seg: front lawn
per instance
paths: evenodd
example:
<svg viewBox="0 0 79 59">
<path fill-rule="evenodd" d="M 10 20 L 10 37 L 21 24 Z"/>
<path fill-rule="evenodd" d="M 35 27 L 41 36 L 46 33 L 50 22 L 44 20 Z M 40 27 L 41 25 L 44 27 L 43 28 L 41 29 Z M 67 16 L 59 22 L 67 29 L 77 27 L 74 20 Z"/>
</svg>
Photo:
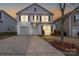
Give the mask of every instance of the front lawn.
<svg viewBox="0 0 79 59">
<path fill-rule="evenodd" d="M 75 56 L 79 56 L 79 39 L 77 38 L 73 38 L 65 37 L 64 42 L 62 44 L 60 41 L 60 37 L 52 36 L 43 36 L 41 37 L 53 46 L 59 50 L 64 54 L 68 56 L 73 56 L 71 55 Z"/>
</svg>

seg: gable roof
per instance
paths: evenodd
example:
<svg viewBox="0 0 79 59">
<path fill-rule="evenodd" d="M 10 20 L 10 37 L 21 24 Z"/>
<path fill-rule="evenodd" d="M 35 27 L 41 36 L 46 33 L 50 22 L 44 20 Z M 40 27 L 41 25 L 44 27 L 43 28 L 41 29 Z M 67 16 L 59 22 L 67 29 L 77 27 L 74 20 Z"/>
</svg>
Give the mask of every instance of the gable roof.
<svg viewBox="0 0 79 59">
<path fill-rule="evenodd" d="M 36 5 L 46 11 L 52 15 L 54 14 L 43 7 L 36 3 L 34 3 L 29 6 L 25 8 L 18 12 L 16 13 L 18 14 L 25 10 L 26 9 L 30 8 L 31 6 Z"/>
<path fill-rule="evenodd" d="M 12 18 L 12 20 L 16 22 L 16 20 L 11 16 L 3 10 L 0 10 L 0 12 L 2 12 L 7 15 L 11 18 Z"/>
<path fill-rule="evenodd" d="M 79 10 L 79 6 L 70 12 L 64 15 L 64 18 L 68 17 L 75 11 Z M 59 18 L 54 21 L 57 21 L 61 20 L 61 18 L 63 17 L 59 17 Z"/>
</svg>

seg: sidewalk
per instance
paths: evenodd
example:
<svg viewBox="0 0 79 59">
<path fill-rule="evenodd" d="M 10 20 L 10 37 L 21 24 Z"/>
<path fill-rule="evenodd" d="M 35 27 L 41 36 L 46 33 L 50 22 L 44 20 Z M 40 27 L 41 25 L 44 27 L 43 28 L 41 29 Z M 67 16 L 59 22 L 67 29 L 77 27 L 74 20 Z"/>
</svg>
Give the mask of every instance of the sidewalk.
<svg viewBox="0 0 79 59">
<path fill-rule="evenodd" d="M 32 38 L 30 40 L 27 52 L 26 51 L 26 55 L 30 55 L 33 56 L 31 55 L 40 56 L 63 56 L 63 54 L 57 50 L 57 49 L 53 47 L 48 43 L 40 37 L 36 36 L 32 36 Z"/>
</svg>

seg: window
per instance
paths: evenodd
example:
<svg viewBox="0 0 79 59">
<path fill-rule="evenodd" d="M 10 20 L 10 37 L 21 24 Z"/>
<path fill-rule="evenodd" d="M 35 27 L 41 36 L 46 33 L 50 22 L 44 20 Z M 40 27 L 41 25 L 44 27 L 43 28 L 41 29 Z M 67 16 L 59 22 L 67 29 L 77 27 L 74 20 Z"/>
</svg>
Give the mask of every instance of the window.
<svg viewBox="0 0 79 59">
<path fill-rule="evenodd" d="M 37 10 L 35 7 L 34 9 L 35 13 Z"/>
<path fill-rule="evenodd" d="M 0 20 L 1 18 L 1 11 L 0 13 Z"/>
<path fill-rule="evenodd" d="M 3 22 L 1 19 L 2 15 L 0 11 L 0 23 L 4 23 Z"/>
<path fill-rule="evenodd" d="M 79 14 L 78 14 L 74 16 L 74 22 L 79 22 Z"/>
<path fill-rule="evenodd" d="M 21 15 L 21 22 L 28 22 L 28 15 Z"/>
<path fill-rule="evenodd" d="M 49 16 L 42 16 L 42 22 L 49 22 L 48 17 Z"/>
<path fill-rule="evenodd" d="M 33 18 L 34 21 L 37 21 L 38 20 L 38 16 L 36 15 L 34 15 Z"/>
<path fill-rule="evenodd" d="M 37 20 L 37 16 L 35 14 L 34 16 L 34 20 Z"/>
</svg>

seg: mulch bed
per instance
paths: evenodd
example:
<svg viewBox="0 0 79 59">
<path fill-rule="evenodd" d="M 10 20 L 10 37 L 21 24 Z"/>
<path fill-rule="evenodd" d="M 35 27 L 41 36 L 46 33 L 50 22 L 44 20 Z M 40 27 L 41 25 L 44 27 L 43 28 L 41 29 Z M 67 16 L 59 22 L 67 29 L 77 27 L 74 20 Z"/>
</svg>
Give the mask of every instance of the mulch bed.
<svg viewBox="0 0 79 59">
<path fill-rule="evenodd" d="M 5 38 L 7 38 L 13 36 L 17 34 L 16 32 L 0 32 L 0 40 L 1 40 Z"/>
<path fill-rule="evenodd" d="M 6 35 L 3 36 L 0 36 L 0 40 L 10 37 L 12 36 Z"/>
<path fill-rule="evenodd" d="M 79 56 L 79 48 L 74 44 L 65 42 L 61 43 L 62 42 L 56 40 L 49 43 L 54 46 L 54 47 L 58 49 L 66 55 L 69 56 Z"/>
</svg>

